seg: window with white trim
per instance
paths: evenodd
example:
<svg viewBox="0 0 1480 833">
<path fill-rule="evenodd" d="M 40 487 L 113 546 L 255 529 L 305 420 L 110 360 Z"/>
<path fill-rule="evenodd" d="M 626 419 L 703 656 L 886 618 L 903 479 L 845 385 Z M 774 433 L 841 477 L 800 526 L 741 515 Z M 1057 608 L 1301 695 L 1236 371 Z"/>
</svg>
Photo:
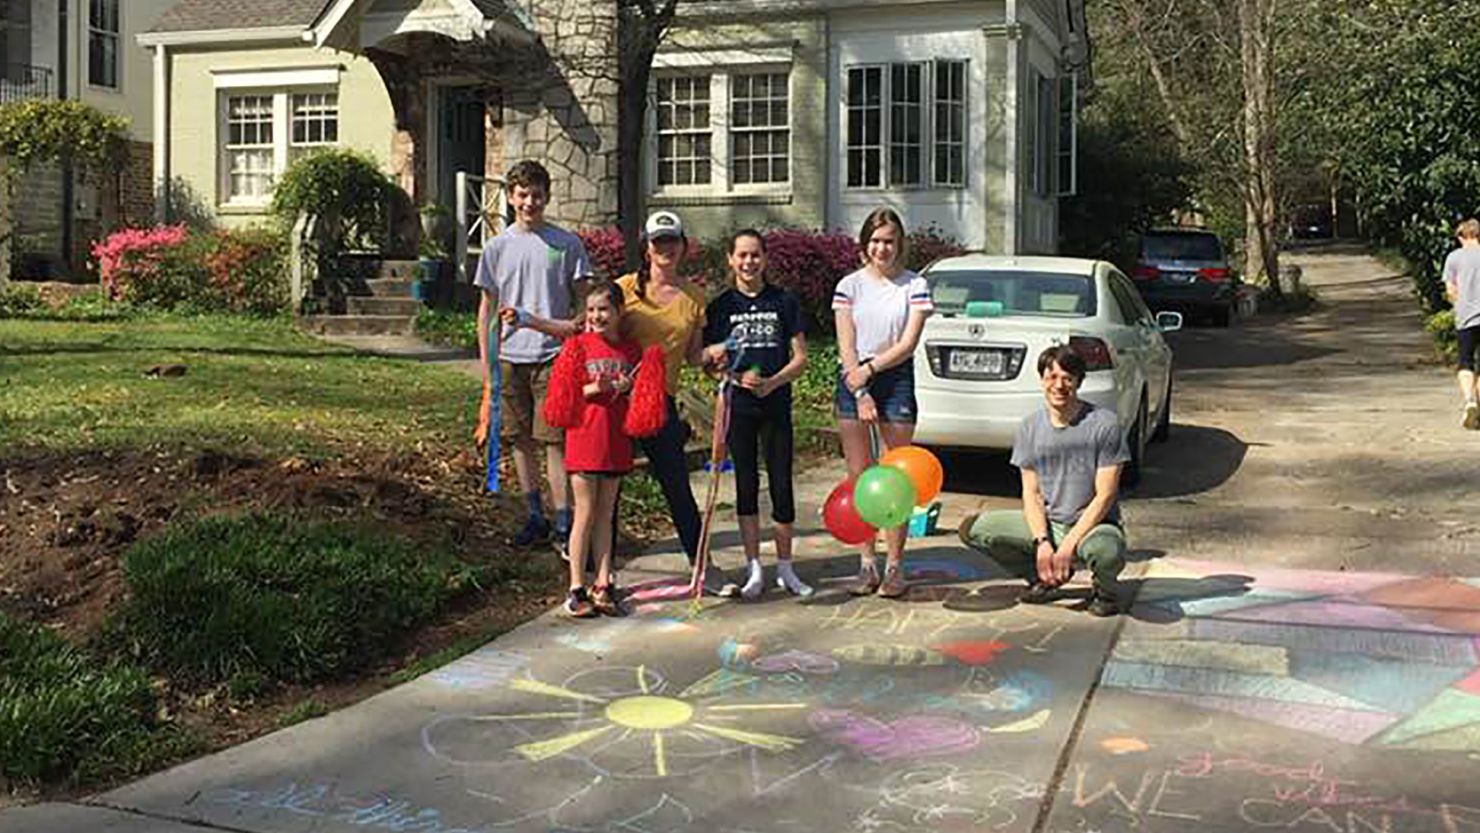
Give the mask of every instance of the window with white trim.
<svg viewBox="0 0 1480 833">
<path fill-rule="evenodd" d="M 96 86 L 114 89 L 119 89 L 120 0 L 90 0 L 88 28 L 89 34 L 88 49 L 89 83 Z"/>
<path fill-rule="evenodd" d="M 784 73 L 768 72 L 731 75 L 731 161 L 732 183 L 739 185 L 758 183 L 785 183 L 789 181 L 789 165 L 790 145 L 788 76 Z"/>
<path fill-rule="evenodd" d="M 1054 176 L 1057 166 L 1056 151 L 1058 124 L 1058 109 L 1056 99 L 1056 81 L 1030 68 L 1023 113 L 1026 130 L 1025 143 L 1027 154 L 1024 167 L 1030 192 L 1045 196 L 1055 194 Z"/>
<path fill-rule="evenodd" d="M 846 188 L 872 188 L 965 187 L 965 154 L 967 86 L 967 63 L 964 59 L 849 66 L 845 72 L 844 155 Z"/>
<path fill-rule="evenodd" d="M 657 80 L 658 182 L 660 186 L 683 185 L 709 185 L 712 177 L 713 133 L 711 125 L 711 75 L 661 77 Z"/>
<path fill-rule="evenodd" d="M 339 110 L 336 92 L 311 92 L 292 95 L 291 119 L 290 162 L 318 148 L 332 146 L 338 143 Z"/>
<path fill-rule="evenodd" d="M 1057 194 L 1061 196 L 1071 196 L 1077 193 L 1077 76 L 1071 74 L 1059 78 L 1058 95 Z"/>
<path fill-rule="evenodd" d="M 965 165 L 966 93 L 966 62 L 957 60 L 939 60 L 934 64 L 934 99 L 935 103 L 933 183 L 938 186 L 960 187 L 965 185 Z"/>
<path fill-rule="evenodd" d="M 228 182 L 228 200 L 265 200 L 270 194 L 274 179 L 274 103 L 272 95 L 244 95 L 228 97 L 226 106 L 226 131 L 224 158 Z"/>
<path fill-rule="evenodd" d="M 879 66 L 850 67 L 847 72 L 846 154 L 847 160 L 847 186 L 853 188 L 878 187 L 883 186 L 883 128 L 884 68 Z"/>
<path fill-rule="evenodd" d="M 763 194 L 779 193 L 788 188 L 791 180 L 790 73 L 783 65 L 768 62 L 764 64 L 672 71 L 654 75 L 653 91 L 655 143 L 648 146 L 654 173 L 651 185 L 657 195 L 698 196 L 736 192 Z"/>
<path fill-rule="evenodd" d="M 291 92 L 259 89 L 225 90 L 221 92 L 220 168 L 221 172 L 220 201 L 225 204 L 261 206 L 269 200 L 276 181 L 293 161 L 316 149 L 337 145 L 339 138 L 339 110 L 337 92 L 331 89 L 308 88 Z"/>
</svg>

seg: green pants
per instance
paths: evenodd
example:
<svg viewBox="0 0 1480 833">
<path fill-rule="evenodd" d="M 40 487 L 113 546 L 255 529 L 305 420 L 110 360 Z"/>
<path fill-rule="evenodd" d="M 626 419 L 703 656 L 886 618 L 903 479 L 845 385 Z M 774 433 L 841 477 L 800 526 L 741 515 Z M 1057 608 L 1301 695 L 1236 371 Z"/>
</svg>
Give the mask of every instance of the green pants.
<svg viewBox="0 0 1480 833">
<path fill-rule="evenodd" d="M 1036 550 L 1032 542 L 1033 535 L 1022 512 L 1017 510 L 1002 510 L 983 513 L 976 517 L 970 528 L 961 530 L 961 540 L 970 547 L 986 554 L 1006 570 L 1031 582 L 1037 582 Z M 1109 589 L 1114 587 L 1119 573 L 1124 569 L 1127 546 L 1125 533 L 1116 525 L 1104 523 L 1095 527 L 1079 544 L 1074 559 L 1075 569 L 1088 567 L 1098 585 Z M 1072 527 L 1052 522 L 1050 536 L 1055 543 L 1062 540 Z"/>
</svg>

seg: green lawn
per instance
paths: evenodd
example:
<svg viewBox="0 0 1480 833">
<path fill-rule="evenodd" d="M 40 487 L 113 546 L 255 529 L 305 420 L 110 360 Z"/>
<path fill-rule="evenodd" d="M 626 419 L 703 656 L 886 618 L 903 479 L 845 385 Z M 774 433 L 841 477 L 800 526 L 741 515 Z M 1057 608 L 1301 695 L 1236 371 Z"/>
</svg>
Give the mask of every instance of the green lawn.
<svg viewBox="0 0 1480 833">
<path fill-rule="evenodd" d="M 408 361 L 361 356 L 300 334 L 287 321 L 226 317 L 159 316 L 101 323 L 0 319 L 0 449 L 24 447 L 72 450 L 162 445 L 186 447 L 224 446 L 263 453 L 299 453 L 363 447 L 405 448 L 419 440 L 462 441 L 470 437 L 480 390 L 475 382 L 454 371 Z M 187 364 L 188 373 L 176 378 L 146 378 L 144 372 L 154 365 Z"/>
</svg>

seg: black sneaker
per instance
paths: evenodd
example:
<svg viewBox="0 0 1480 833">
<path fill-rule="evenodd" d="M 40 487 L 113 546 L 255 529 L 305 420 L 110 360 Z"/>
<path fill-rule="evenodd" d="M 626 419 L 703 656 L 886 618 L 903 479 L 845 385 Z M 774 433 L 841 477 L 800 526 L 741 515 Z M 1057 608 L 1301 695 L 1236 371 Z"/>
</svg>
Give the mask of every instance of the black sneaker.
<svg viewBox="0 0 1480 833">
<path fill-rule="evenodd" d="M 1086 611 L 1094 616 L 1103 618 L 1118 615 L 1121 611 L 1118 603 L 1113 595 L 1097 587 L 1092 592 L 1091 596 L 1085 607 Z"/>
<path fill-rule="evenodd" d="M 1059 589 L 1039 582 L 1033 582 L 1018 597 L 1018 601 L 1025 604 L 1039 605 L 1052 603 L 1060 597 Z"/>
<path fill-rule="evenodd" d="M 551 531 L 548 521 L 542 517 L 531 516 L 521 530 L 516 535 L 513 540 L 514 545 L 520 547 L 530 547 L 549 538 Z"/>
</svg>

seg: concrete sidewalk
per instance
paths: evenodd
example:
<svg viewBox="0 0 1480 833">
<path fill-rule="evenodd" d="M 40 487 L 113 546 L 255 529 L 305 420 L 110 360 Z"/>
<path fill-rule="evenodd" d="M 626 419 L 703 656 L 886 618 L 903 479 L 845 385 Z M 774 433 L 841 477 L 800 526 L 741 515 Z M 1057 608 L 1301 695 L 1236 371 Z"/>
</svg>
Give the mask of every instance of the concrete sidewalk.
<svg viewBox="0 0 1480 833">
<path fill-rule="evenodd" d="M 670 586 L 661 579 L 638 585 L 634 617 L 574 623 L 550 614 L 431 674 L 361 704 L 72 805 L 48 805 L 0 814 L 6 833 L 225 830 L 275 833 L 306 831 L 570 831 L 698 833 L 872 830 L 1149 831 L 1288 829 L 1457 833 L 1480 828 L 1476 755 L 1480 753 L 1480 582 L 1448 579 L 1267 569 L 1178 560 L 1139 563 L 1133 616 L 1101 621 L 1061 605 L 1021 607 L 989 563 L 943 536 L 916 548 L 911 573 L 918 583 L 906 600 L 851 599 L 825 576 L 852 573 L 854 557 L 812 555 L 805 569 L 824 589 L 807 605 L 774 592 L 759 603 L 664 601 Z"/>
</svg>

